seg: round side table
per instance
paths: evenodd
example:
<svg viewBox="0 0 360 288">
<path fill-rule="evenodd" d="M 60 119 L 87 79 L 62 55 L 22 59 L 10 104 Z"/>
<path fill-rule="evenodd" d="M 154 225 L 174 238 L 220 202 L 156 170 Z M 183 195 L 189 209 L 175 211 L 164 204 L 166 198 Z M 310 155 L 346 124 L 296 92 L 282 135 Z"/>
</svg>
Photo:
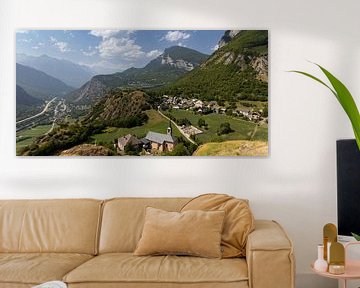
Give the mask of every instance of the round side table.
<svg viewBox="0 0 360 288">
<path fill-rule="evenodd" d="M 347 260 L 346 253 L 347 255 L 347 249 L 349 246 L 356 245 L 360 245 L 360 242 L 350 242 L 346 244 L 345 245 L 345 272 L 346 273 L 337 275 L 327 272 L 321 272 L 314 269 L 314 265 L 312 263 L 311 267 L 314 272 L 320 276 L 334 279 L 338 279 L 338 280 L 343 282 L 343 288 L 347 288 L 347 281 L 350 280 L 355 280 L 360 279 L 360 260 Z"/>
</svg>

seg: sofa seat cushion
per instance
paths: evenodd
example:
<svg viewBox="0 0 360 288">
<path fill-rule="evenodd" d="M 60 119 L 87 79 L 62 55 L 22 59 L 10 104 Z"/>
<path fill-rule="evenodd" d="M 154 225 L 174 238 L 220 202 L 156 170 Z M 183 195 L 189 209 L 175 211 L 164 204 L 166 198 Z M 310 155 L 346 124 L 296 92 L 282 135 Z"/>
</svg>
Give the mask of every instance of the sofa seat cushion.
<svg viewBox="0 0 360 288">
<path fill-rule="evenodd" d="M 197 257 L 181 256 L 135 256 L 130 253 L 111 253 L 98 256 L 78 267 L 65 276 L 63 280 L 68 283 L 99 283 L 103 282 L 114 283 L 118 282 L 131 283 L 211 283 L 226 283 L 243 282 L 247 283 L 248 277 L 247 265 L 245 259 L 209 259 Z"/>
<path fill-rule="evenodd" d="M 5 283 L 32 284 L 38 284 L 54 280 L 62 280 L 63 276 L 78 266 L 92 258 L 93 256 L 85 254 L 59 253 L 0 253 L 0 286 Z"/>
</svg>

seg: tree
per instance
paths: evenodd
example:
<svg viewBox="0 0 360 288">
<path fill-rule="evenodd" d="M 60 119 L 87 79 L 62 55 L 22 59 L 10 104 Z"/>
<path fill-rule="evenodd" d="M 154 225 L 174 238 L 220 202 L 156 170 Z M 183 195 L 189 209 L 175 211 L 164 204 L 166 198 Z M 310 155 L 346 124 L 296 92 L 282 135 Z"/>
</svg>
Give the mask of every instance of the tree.
<svg viewBox="0 0 360 288">
<path fill-rule="evenodd" d="M 199 118 L 198 122 L 198 126 L 201 127 L 207 126 L 207 124 L 203 118 Z"/>
<path fill-rule="evenodd" d="M 178 143 L 171 152 L 167 153 L 167 155 L 172 156 L 189 156 L 191 155 L 187 148 L 184 144 L 185 143 Z"/>
<path fill-rule="evenodd" d="M 184 126 L 182 125 L 186 126 L 190 126 L 191 124 L 190 120 L 186 118 L 182 118 L 180 119 L 179 119 L 176 121 L 179 126 Z"/>
<path fill-rule="evenodd" d="M 226 111 L 226 115 L 231 116 L 233 115 L 233 110 L 231 109 L 227 109 Z"/>
<path fill-rule="evenodd" d="M 142 148 L 138 145 L 127 144 L 124 148 L 124 152 L 128 155 L 134 156 L 138 156 L 139 154 L 142 150 Z"/>
<path fill-rule="evenodd" d="M 263 117 L 268 117 L 268 106 L 266 105 L 263 110 L 263 114 L 262 112 Z"/>
<path fill-rule="evenodd" d="M 232 132 L 233 132 L 235 131 L 231 129 L 230 123 L 226 122 L 222 123 L 221 123 L 217 133 L 219 135 L 228 134 Z"/>
</svg>

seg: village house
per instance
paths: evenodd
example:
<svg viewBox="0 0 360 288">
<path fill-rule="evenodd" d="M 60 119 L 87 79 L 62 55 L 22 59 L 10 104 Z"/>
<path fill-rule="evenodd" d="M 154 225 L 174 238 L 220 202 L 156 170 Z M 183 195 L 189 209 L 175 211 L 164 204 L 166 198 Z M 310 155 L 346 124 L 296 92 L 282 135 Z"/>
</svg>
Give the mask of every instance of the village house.
<svg viewBox="0 0 360 288">
<path fill-rule="evenodd" d="M 169 151 L 169 152 L 173 151 L 173 150 L 177 143 L 177 138 L 172 135 L 172 131 L 171 122 L 167 130 L 167 134 L 165 134 L 149 131 L 146 136 L 145 138 L 150 142 L 151 148 L 153 150 L 155 150 L 161 152 L 165 152 Z"/>
<path fill-rule="evenodd" d="M 200 100 L 197 100 L 195 103 L 194 108 L 197 108 L 195 109 L 199 108 L 203 108 L 204 103 Z"/>
<path fill-rule="evenodd" d="M 251 115 L 251 110 L 249 109 L 239 109 L 241 110 L 237 110 L 239 114 L 239 115 L 243 115 L 244 117 L 248 117 L 248 119 Z"/>
<path fill-rule="evenodd" d="M 133 135 L 129 134 L 126 135 L 122 137 L 118 138 L 118 141 L 117 146 L 120 151 L 124 151 L 126 146 L 128 145 L 135 146 L 135 147 L 138 146 L 138 147 L 142 146 L 142 143 L 138 138 Z"/>
</svg>

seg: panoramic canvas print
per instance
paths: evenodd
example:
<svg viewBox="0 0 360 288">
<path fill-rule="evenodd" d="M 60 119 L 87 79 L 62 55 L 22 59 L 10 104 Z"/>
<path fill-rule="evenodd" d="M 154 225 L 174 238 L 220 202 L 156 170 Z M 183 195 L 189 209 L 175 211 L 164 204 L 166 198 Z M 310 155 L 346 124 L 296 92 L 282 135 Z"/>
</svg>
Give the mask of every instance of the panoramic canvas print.
<svg viewBox="0 0 360 288">
<path fill-rule="evenodd" d="M 268 31 L 264 30 L 46 30 L 17 30 L 16 36 L 16 152 L 18 156 L 216 156 L 268 156 Z"/>
</svg>

